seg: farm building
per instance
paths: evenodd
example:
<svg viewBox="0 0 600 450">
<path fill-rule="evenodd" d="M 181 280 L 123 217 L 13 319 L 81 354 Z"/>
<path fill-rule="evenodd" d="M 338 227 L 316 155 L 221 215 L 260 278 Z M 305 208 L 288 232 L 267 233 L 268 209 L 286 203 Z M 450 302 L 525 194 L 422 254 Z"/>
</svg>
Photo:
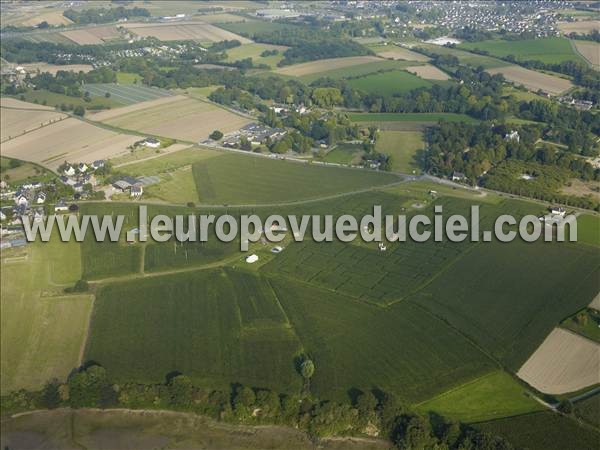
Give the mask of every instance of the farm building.
<svg viewBox="0 0 600 450">
<path fill-rule="evenodd" d="M 159 148 L 161 144 L 159 140 L 155 138 L 149 137 L 145 139 L 144 139 L 141 144 L 142 145 L 149 148 Z"/>
<path fill-rule="evenodd" d="M 259 260 L 259 259 L 258 255 L 254 254 L 253 254 L 249 256 L 244 260 L 248 263 L 251 264 Z"/>
<path fill-rule="evenodd" d="M 131 197 L 138 198 L 142 196 L 143 192 L 143 184 L 138 182 L 131 186 L 130 191 L 130 195 Z"/>
</svg>

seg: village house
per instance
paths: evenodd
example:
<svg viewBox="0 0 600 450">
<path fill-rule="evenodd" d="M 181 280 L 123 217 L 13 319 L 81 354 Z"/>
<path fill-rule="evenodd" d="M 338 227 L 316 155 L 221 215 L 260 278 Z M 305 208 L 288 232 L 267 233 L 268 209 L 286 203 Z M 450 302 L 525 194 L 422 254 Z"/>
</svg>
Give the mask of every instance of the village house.
<svg viewBox="0 0 600 450">
<path fill-rule="evenodd" d="M 159 148 L 161 144 L 159 140 L 155 138 L 149 137 L 147 137 L 141 142 L 141 146 L 142 145 L 149 148 Z"/>
<path fill-rule="evenodd" d="M 64 199 L 60 199 L 56 204 L 54 208 L 54 211 L 57 212 L 64 212 L 68 211 L 68 205 L 66 204 Z"/>
<path fill-rule="evenodd" d="M 508 141 L 516 141 L 517 143 L 520 141 L 520 137 L 518 132 L 516 131 L 512 131 L 511 129 L 511 132 L 506 134 L 505 136 L 505 140 Z"/>
<path fill-rule="evenodd" d="M 64 174 L 67 176 L 74 176 L 76 172 L 74 168 L 70 165 L 66 165 L 68 166 L 64 169 Z"/>
<path fill-rule="evenodd" d="M 130 195 L 131 197 L 138 198 L 142 196 L 143 192 L 143 185 L 138 182 L 131 186 L 130 191 Z"/>
<path fill-rule="evenodd" d="M 466 176 L 462 173 L 460 172 L 454 171 L 451 178 L 453 182 L 454 181 L 462 181 L 466 180 Z"/>
<path fill-rule="evenodd" d="M 566 210 L 562 207 L 557 206 L 553 206 L 552 208 L 551 206 L 551 214 L 556 215 L 563 217 L 566 215 Z"/>
</svg>

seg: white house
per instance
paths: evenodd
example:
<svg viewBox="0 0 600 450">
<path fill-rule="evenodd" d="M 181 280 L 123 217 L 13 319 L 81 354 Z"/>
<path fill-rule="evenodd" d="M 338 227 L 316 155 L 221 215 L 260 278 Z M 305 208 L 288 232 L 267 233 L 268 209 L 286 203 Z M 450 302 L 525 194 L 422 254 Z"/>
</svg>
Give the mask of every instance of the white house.
<svg viewBox="0 0 600 450">
<path fill-rule="evenodd" d="M 520 137 L 518 132 L 516 131 L 511 131 L 511 132 L 505 135 L 505 140 L 510 141 L 516 141 L 517 143 L 520 141 Z"/>
<path fill-rule="evenodd" d="M 259 260 L 259 257 L 255 254 L 253 254 L 249 256 L 244 260 L 248 263 L 251 264 Z"/>
<path fill-rule="evenodd" d="M 143 145 L 150 148 L 159 148 L 160 146 L 161 145 L 159 140 L 151 137 L 147 137 L 142 143 L 142 145 Z"/>
<path fill-rule="evenodd" d="M 79 172 L 84 173 L 88 170 L 88 166 L 84 163 L 80 163 L 78 166 L 78 168 Z"/>
<path fill-rule="evenodd" d="M 45 203 L 47 197 L 45 192 L 39 192 L 36 196 L 36 200 L 35 200 L 37 204 L 41 204 Z"/>
<path fill-rule="evenodd" d="M 67 176 L 71 176 L 75 175 L 76 172 L 74 168 L 70 165 L 69 165 L 65 168 L 64 173 Z"/>
<path fill-rule="evenodd" d="M 452 175 L 452 181 L 462 181 L 466 179 L 465 175 L 464 174 L 460 172 L 454 171 Z"/>
<path fill-rule="evenodd" d="M 135 184 L 131 186 L 130 192 L 130 196 L 136 198 L 138 198 L 142 196 L 143 192 L 143 185 L 140 183 L 135 183 Z"/>
<path fill-rule="evenodd" d="M 29 204 L 29 200 L 26 195 L 22 194 L 20 194 L 16 196 L 14 200 L 16 205 L 21 205 L 28 206 Z"/>
<path fill-rule="evenodd" d="M 564 208 L 555 206 L 551 208 L 551 213 L 554 215 L 558 215 L 562 217 L 563 217 L 566 215 L 566 211 Z"/>
</svg>

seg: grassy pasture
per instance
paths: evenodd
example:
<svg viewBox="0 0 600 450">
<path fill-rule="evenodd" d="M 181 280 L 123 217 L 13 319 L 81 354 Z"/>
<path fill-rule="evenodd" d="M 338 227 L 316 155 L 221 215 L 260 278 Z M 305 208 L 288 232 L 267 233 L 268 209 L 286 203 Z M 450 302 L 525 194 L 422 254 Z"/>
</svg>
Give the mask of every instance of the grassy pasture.
<svg viewBox="0 0 600 450">
<path fill-rule="evenodd" d="M 577 216 L 578 232 L 578 242 L 580 242 L 591 245 L 600 246 L 600 216 L 585 215 Z"/>
<path fill-rule="evenodd" d="M 442 55 L 451 55 L 456 57 L 459 59 L 460 63 L 470 65 L 476 67 L 481 66 L 487 69 L 495 68 L 510 65 L 507 62 L 487 56 L 475 54 L 473 53 L 455 48 L 450 48 L 431 44 L 419 43 L 418 46 Z"/>
<path fill-rule="evenodd" d="M 541 410 L 543 406 L 526 394 L 527 390 L 508 374 L 502 371 L 494 371 L 482 377 L 469 382 L 455 389 L 445 392 L 439 396 L 418 405 L 417 409 L 422 413 L 435 412 L 445 417 L 467 422 L 476 422 Z"/>
<path fill-rule="evenodd" d="M 397 393 L 404 401 L 417 402 L 435 395 L 457 384 L 490 370 L 493 363 L 461 336 L 441 322 L 410 303 L 402 302 L 389 309 L 383 309 L 355 301 L 351 298 L 326 290 L 317 289 L 307 284 L 275 277 L 271 284 L 305 350 L 315 362 L 316 370 L 311 382 L 311 390 L 322 398 L 347 399 L 350 388 L 365 390 L 375 388 Z"/>
<path fill-rule="evenodd" d="M 81 276 L 80 249 L 76 242 L 64 243 L 56 239 L 48 243 L 35 242 L 19 249 L 2 250 L 1 273 L 1 301 L 0 330 L 2 343 L 1 362 L 1 392 L 22 389 L 41 389 L 46 381 L 53 378 L 65 379 L 71 370 L 79 365 L 80 350 L 86 335 L 92 304 L 91 296 L 87 294 L 75 295 L 64 295 L 63 287 L 73 285 Z"/>
<path fill-rule="evenodd" d="M 362 77 L 349 80 L 349 84 L 354 88 L 365 92 L 371 94 L 387 96 L 404 93 L 422 87 L 430 87 L 432 83 L 408 72 L 402 71 L 391 71 L 369 75 Z"/>
<path fill-rule="evenodd" d="M 278 62 L 283 58 L 283 53 L 288 47 L 267 44 L 255 43 L 250 43 L 227 50 L 227 62 L 233 62 L 251 57 L 255 64 L 265 64 L 271 67 L 276 67 Z M 265 57 L 261 56 L 261 53 L 268 50 L 277 50 L 279 53 L 275 55 Z"/>
<path fill-rule="evenodd" d="M 511 369 L 517 370 L 540 344 L 560 320 L 587 305 L 598 292 L 598 278 L 600 271 L 600 255 L 596 251 L 577 244 L 514 241 L 510 244 L 494 243 L 480 244 L 471 251 L 468 257 L 442 274 L 411 300 L 423 305 L 474 340 L 493 354 Z"/>
<path fill-rule="evenodd" d="M 379 137 L 376 142 L 376 150 L 392 157 L 392 170 L 410 174 L 414 171 L 420 172 L 421 169 L 417 160 L 418 156 L 417 152 L 424 149 L 423 133 L 419 132 L 389 131 L 381 131 Z"/>
<path fill-rule="evenodd" d="M 566 61 L 577 61 L 584 62 L 582 58 L 574 51 L 569 40 L 565 38 L 557 37 L 550 38 L 517 40 L 516 41 L 500 40 L 492 40 L 460 44 L 459 48 L 469 49 L 477 49 L 487 51 L 491 56 L 504 57 L 511 55 L 515 56 L 519 60 L 537 60 L 547 63 L 560 63 Z"/>
<path fill-rule="evenodd" d="M 294 163 L 278 160 L 240 155 L 225 154 L 220 156 L 202 161 L 193 164 L 193 172 L 198 194 L 201 202 L 211 204 L 248 204 L 273 203 L 313 198 L 341 193 L 400 181 L 399 177 L 391 174 L 355 169 L 355 170 Z"/>
<path fill-rule="evenodd" d="M 213 387 L 225 387 L 232 382 L 268 387 L 282 391 L 300 387 L 301 379 L 294 369 L 294 358 L 301 348 L 299 341 L 287 323 L 271 288 L 262 280 L 246 273 L 232 270 L 214 270 L 133 281 L 106 286 L 99 291 L 86 358 L 101 362 L 118 380 L 133 380 L 145 382 L 160 382 L 172 371 L 179 370 L 199 383 L 206 383 Z"/>
<path fill-rule="evenodd" d="M 600 312 L 597 311 L 591 308 L 585 308 L 585 309 L 568 318 L 561 323 L 561 326 L 597 342 L 600 343 Z"/>
<path fill-rule="evenodd" d="M 19 99 L 22 95 L 25 102 L 37 103 L 47 105 L 53 107 L 59 107 L 63 104 L 77 106 L 82 106 L 89 110 L 98 109 L 107 109 L 117 107 L 123 105 L 118 101 L 112 98 L 96 97 L 92 97 L 90 102 L 86 102 L 82 97 L 73 97 L 48 91 L 43 89 L 37 90 L 30 89 L 22 94 L 19 94 Z"/>
<path fill-rule="evenodd" d="M 331 163 L 344 164 L 350 164 L 358 158 L 363 151 L 361 145 L 351 144 L 338 144 L 335 148 L 327 153 L 323 159 L 323 161 Z"/>
<path fill-rule="evenodd" d="M 285 31 L 290 29 L 293 25 L 267 21 L 246 19 L 242 22 L 234 21 L 236 22 L 214 23 L 215 26 L 234 33 L 253 38 L 255 34 L 259 33 L 277 31 Z"/>
<path fill-rule="evenodd" d="M 12 167 L 10 162 L 12 158 L 0 157 L 0 177 L 12 183 L 16 183 L 28 179 L 32 179 L 39 180 L 47 177 L 47 176 L 52 174 L 45 169 L 32 163 L 22 161 L 18 167 Z"/>
<path fill-rule="evenodd" d="M 477 424 L 476 428 L 486 432 L 503 436 L 513 445 L 518 448 L 525 448 L 533 450 L 540 450 L 587 449 L 596 448 L 600 437 L 600 433 L 579 425 L 574 420 L 552 412 L 539 412 Z"/>
<path fill-rule="evenodd" d="M 131 84 L 89 84 L 85 85 L 84 89 L 89 92 L 94 97 L 106 98 L 105 95 L 110 93 L 110 98 L 122 104 L 127 105 L 156 99 L 173 95 L 165 90 L 152 87 L 148 87 L 140 85 L 135 85 Z"/>
<path fill-rule="evenodd" d="M 402 61 L 380 60 L 382 61 L 373 61 L 369 63 L 342 68 L 323 71 L 306 75 L 300 76 L 300 80 L 306 83 L 311 83 L 318 79 L 327 77 L 335 80 L 356 77 L 360 77 L 371 74 L 374 74 L 380 71 L 385 71 L 397 69 L 402 69 L 414 63 L 410 63 Z"/>
<path fill-rule="evenodd" d="M 596 394 L 586 399 L 575 403 L 575 412 L 576 416 L 580 418 L 594 426 L 600 429 L 600 394 Z"/>
</svg>

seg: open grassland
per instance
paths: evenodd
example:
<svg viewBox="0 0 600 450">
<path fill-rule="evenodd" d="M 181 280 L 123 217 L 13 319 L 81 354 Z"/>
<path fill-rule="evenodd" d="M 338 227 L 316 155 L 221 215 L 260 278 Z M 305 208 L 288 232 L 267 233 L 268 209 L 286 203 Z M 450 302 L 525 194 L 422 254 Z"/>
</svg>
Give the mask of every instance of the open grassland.
<svg viewBox="0 0 600 450">
<path fill-rule="evenodd" d="M 516 40 L 492 40 L 475 42 L 463 43 L 459 47 L 469 50 L 476 49 L 488 52 L 491 56 L 504 57 L 512 55 L 518 60 L 537 60 L 546 63 L 552 64 L 567 61 L 581 61 L 581 57 L 574 51 L 568 39 L 557 37 L 550 37 L 552 38 Z"/>
<path fill-rule="evenodd" d="M 464 114 L 446 113 L 348 113 L 350 120 L 364 126 L 377 126 L 380 130 L 387 131 L 422 131 L 429 126 L 435 125 L 440 121 L 456 122 L 477 123 L 477 120 Z"/>
<path fill-rule="evenodd" d="M 578 242 L 598 246 L 600 246 L 600 216 L 594 215 L 585 214 L 577 217 L 578 231 Z"/>
<path fill-rule="evenodd" d="M 225 133 L 236 130 L 250 122 L 250 120 L 207 102 L 189 98 L 182 98 L 177 96 L 176 101 L 167 102 L 154 107 L 127 110 L 125 114 L 116 114 L 107 119 L 103 116 L 99 115 L 104 123 L 125 129 L 195 142 L 207 138 L 212 131 L 218 129 Z M 138 104 L 141 108 L 144 103 Z"/>
<path fill-rule="evenodd" d="M 390 45 L 369 45 L 368 47 L 377 53 L 378 56 L 385 58 L 397 60 L 415 61 L 424 62 L 429 61 L 428 57 L 420 53 L 414 52 L 402 47 Z"/>
<path fill-rule="evenodd" d="M 80 106 L 84 107 L 89 112 L 98 109 L 107 109 L 120 106 L 120 104 L 114 100 L 101 97 L 93 97 L 90 102 L 86 102 L 83 97 L 73 97 L 41 89 L 37 90 L 29 89 L 22 94 L 18 95 L 23 97 L 26 102 L 40 104 L 59 108 L 64 105 L 69 106 L 71 110 L 75 107 Z"/>
<path fill-rule="evenodd" d="M 259 33 L 277 31 L 285 31 L 295 27 L 293 25 L 277 22 L 258 20 L 244 18 L 244 22 L 237 22 L 239 21 L 232 22 L 228 20 L 223 23 L 216 23 L 215 25 L 221 29 L 252 38 L 255 34 Z"/>
<path fill-rule="evenodd" d="M 598 278 L 600 271 L 600 254 L 594 249 L 575 244 L 561 243 L 550 244 L 542 242 L 528 243 L 513 241 L 509 245 L 493 242 L 474 246 L 467 257 L 437 276 L 432 283 L 411 299 L 421 304 L 473 339 L 507 366 L 516 371 L 538 347 L 554 327 L 565 317 L 586 306 L 598 292 Z M 537 214 L 535 205 L 509 201 L 505 208 L 523 208 L 523 212 Z M 537 286 L 534 291 L 528 286 Z"/>
<path fill-rule="evenodd" d="M 445 417 L 466 422 L 478 422 L 540 410 L 544 407 L 532 398 L 524 387 L 519 384 L 512 376 L 502 371 L 495 371 L 442 394 L 417 406 L 417 410 L 423 413 L 434 412 Z"/>
<path fill-rule="evenodd" d="M 72 71 L 77 73 L 80 72 L 88 72 L 92 70 L 93 66 L 86 64 L 75 64 L 61 65 L 40 62 L 36 63 L 31 63 L 22 65 L 28 72 L 34 74 L 38 72 L 48 72 L 54 75 L 59 71 Z"/>
<path fill-rule="evenodd" d="M 102 288 L 98 295 L 86 357 L 99 362 L 119 380 L 133 380 L 147 382 L 162 382 L 168 373 L 178 369 L 200 383 L 224 387 L 234 382 L 267 387 L 282 391 L 301 386 L 301 378 L 294 368 L 294 358 L 301 350 L 301 344 L 289 324 L 271 287 L 259 277 L 236 270 L 214 270 L 114 284 Z"/>
<path fill-rule="evenodd" d="M 322 72 L 301 76 L 300 80 L 305 83 L 310 83 L 321 78 L 330 78 L 336 80 L 349 78 L 362 77 L 370 74 L 374 74 L 383 71 L 400 70 L 414 63 L 412 62 L 379 59 L 379 61 L 374 61 L 370 63 L 359 64 L 354 66 L 339 69 L 329 70 Z"/>
<path fill-rule="evenodd" d="M 230 49 L 226 51 L 227 57 L 226 62 L 234 62 L 248 58 L 252 58 L 253 64 L 265 64 L 271 67 L 276 67 L 283 57 L 283 52 L 289 47 L 258 43 L 253 43 L 251 44 L 247 44 Z M 264 57 L 260 55 L 265 51 L 272 51 L 274 50 L 278 51 L 278 54 Z"/>
<path fill-rule="evenodd" d="M 430 80 L 444 81 L 450 79 L 449 75 L 444 72 L 436 67 L 429 64 L 419 66 L 411 66 L 406 68 L 406 72 L 407 71 L 416 75 L 422 78 Z"/>
<path fill-rule="evenodd" d="M 142 37 L 154 37 L 162 41 L 189 40 L 217 42 L 227 40 L 237 40 L 244 44 L 252 42 L 248 39 L 210 24 L 198 21 L 198 22 L 185 21 L 183 22 L 154 24 L 138 23 L 129 23 L 124 26 L 131 32 Z"/>
<path fill-rule="evenodd" d="M 35 164 L 26 162 L 20 162 L 18 166 L 14 167 L 11 163 L 12 159 L 1 156 L 0 159 L 0 177 L 12 183 L 17 183 L 29 179 L 34 179 L 38 180 L 49 176 L 53 177 L 49 172 Z"/>
<path fill-rule="evenodd" d="M 600 344 L 561 328 L 555 328 L 541 345 L 517 372 L 518 376 L 539 391 L 550 394 L 561 394 L 578 391 L 583 388 L 600 383 Z"/>
<path fill-rule="evenodd" d="M 407 92 L 422 87 L 427 87 L 432 86 L 430 82 L 408 72 L 402 71 L 389 71 L 387 72 L 379 73 L 349 80 L 348 83 L 355 89 L 371 94 L 386 96 L 390 96 Z"/>
<path fill-rule="evenodd" d="M 317 369 L 311 381 L 311 390 L 321 398 L 347 399 L 350 388 L 365 390 L 375 387 L 396 394 L 405 401 L 414 402 L 421 401 L 491 369 L 494 364 L 465 339 L 442 322 L 410 303 L 402 302 L 389 309 L 383 309 L 356 301 L 349 297 L 326 290 L 317 289 L 308 284 L 290 280 L 278 276 L 270 280 L 274 290 L 305 350 L 313 360 Z"/>
<path fill-rule="evenodd" d="M 482 66 L 487 69 L 500 67 L 510 65 L 507 62 L 487 56 L 475 54 L 473 53 L 455 48 L 450 48 L 432 44 L 418 43 L 418 46 L 442 55 L 449 55 L 457 57 L 462 64 L 466 64 L 475 67 Z"/>
<path fill-rule="evenodd" d="M 214 421 L 200 415 L 172 411 L 122 410 L 58 409 L 8 418 L 1 423 L 0 445 L 5 449 L 38 448 L 61 449 L 85 448 L 91 450 L 178 448 L 222 450 L 252 450 L 256 449 L 291 450 L 323 449 L 328 450 L 389 450 L 389 441 L 383 439 L 345 438 L 317 439 L 300 430 L 281 426 L 253 426 L 235 425 L 220 421 Z"/>
<path fill-rule="evenodd" d="M 364 153 L 362 145 L 352 144 L 347 144 L 341 143 L 331 150 L 324 156 L 323 161 L 331 163 L 342 164 L 350 164 L 357 163 L 360 159 L 361 155 Z"/>
<path fill-rule="evenodd" d="M 229 13 L 210 13 L 208 14 L 202 14 L 197 16 L 198 19 L 204 22 L 212 24 L 225 23 L 234 23 L 243 22 L 247 19 L 240 15 L 233 14 Z"/>
<path fill-rule="evenodd" d="M 505 79 L 518 85 L 521 85 L 533 91 L 541 90 L 552 94 L 559 94 L 571 88 L 573 85 L 569 80 L 524 68 L 516 65 L 512 65 L 499 68 L 489 69 L 488 72 L 493 75 L 499 73 L 503 75 Z"/>
<path fill-rule="evenodd" d="M 400 178 L 395 175 L 357 169 L 335 168 L 248 156 L 227 154 L 198 162 L 193 164 L 193 173 L 200 202 L 211 204 L 250 204 L 273 203 L 306 199 L 337 194 L 400 181 Z"/>
<path fill-rule="evenodd" d="M 561 327 L 565 328 L 592 340 L 600 344 L 600 312 L 596 309 L 592 307 L 588 307 L 578 312 L 572 316 L 566 319 L 561 323 Z M 600 292 L 597 297 L 600 299 Z"/>
<path fill-rule="evenodd" d="M 101 97 L 105 97 L 107 93 L 110 94 L 110 98 L 122 104 L 126 105 L 153 100 L 165 97 L 172 96 L 170 92 L 162 89 L 140 85 L 127 84 L 123 85 L 119 84 L 88 84 L 84 86 L 85 91 L 89 92 L 92 96 Z"/>
<path fill-rule="evenodd" d="M 589 423 L 597 428 L 600 428 L 600 393 L 598 393 L 582 401 L 578 401 L 575 405 L 575 412 L 576 416 Z"/>
<path fill-rule="evenodd" d="M 65 17 L 59 9 L 55 11 L 43 12 L 43 13 L 34 15 L 34 16 L 22 21 L 21 24 L 23 26 L 29 26 L 34 27 L 38 25 L 42 22 L 46 22 L 50 25 L 58 26 L 61 25 L 67 25 L 72 24 L 72 21 Z"/>
<path fill-rule="evenodd" d="M 595 30 L 599 29 L 598 20 L 578 20 L 580 21 L 568 22 L 559 22 L 558 25 L 559 30 L 566 34 L 569 34 L 573 32 L 580 34 L 587 34 Z"/>
<path fill-rule="evenodd" d="M 376 143 L 376 151 L 389 155 L 392 159 L 392 170 L 405 173 L 410 173 L 414 171 L 420 172 L 419 156 L 418 151 L 424 149 L 423 133 L 419 132 L 389 131 L 381 131 Z"/>
<path fill-rule="evenodd" d="M 65 37 L 79 45 L 100 45 L 107 41 L 118 39 L 121 35 L 115 26 L 101 26 L 97 27 L 88 27 L 83 29 L 71 30 L 60 33 Z"/>
<path fill-rule="evenodd" d="M 578 449 L 582 450 L 596 448 L 600 439 L 600 433 L 589 428 L 581 426 L 573 419 L 551 412 L 539 412 L 477 424 L 476 428 L 489 433 L 505 437 L 515 448 L 526 448 L 532 450 L 551 450 Z"/>
<path fill-rule="evenodd" d="M 13 107 L 2 107 L 0 110 L 0 141 L 3 142 L 36 129 L 44 127 L 68 117 L 67 115 L 53 110 L 17 109 Z"/>
<path fill-rule="evenodd" d="M 352 56 L 354 57 L 349 57 L 326 59 L 297 64 L 284 67 L 276 70 L 275 72 L 279 74 L 297 77 L 302 77 L 315 74 L 339 69 L 343 69 L 357 65 L 381 62 L 381 58 L 373 56 Z"/>
<path fill-rule="evenodd" d="M 139 139 L 139 136 L 116 133 L 73 118 L 68 118 L 43 127 L 3 143 L 3 155 L 23 160 L 35 162 L 51 169 L 55 169 L 66 160 L 75 161 L 91 162 L 98 159 L 108 159 L 126 151 L 128 146 Z"/>
<path fill-rule="evenodd" d="M 217 156 L 223 156 L 222 152 L 211 150 L 204 148 L 187 148 L 175 153 L 161 156 L 151 159 L 134 163 L 122 168 L 121 171 L 133 176 L 156 175 L 160 175 L 164 173 L 173 172 L 184 167 L 190 167 L 193 163 Z M 153 148 L 150 152 L 156 152 Z"/>
<path fill-rule="evenodd" d="M 575 47 L 575 49 L 582 57 L 586 59 L 591 66 L 597 69 L 600 69 L 600 44 L 596 42 L 591 42 L 575 40 L 571 42 Z"/>
<path fill-rule="evenodd" d="M 91 295 L 65 295 L 62 288 L 74 284 L 81 274 L 79 245 L 75 243 L 64 243 L 55 238 L 51 243 L 34 243 L 19 249 L 3 250 L 1 264 L 1 301 L 0 332 L 2 341 L 0 389 L 2 393 L 23 388 L 36 390 L 42 388 L 45 382 L 53 378 L 65 379 L 73 368 L 80 364 L 80 353 L 87 332 L 92 303 Z"/>
</svg>

